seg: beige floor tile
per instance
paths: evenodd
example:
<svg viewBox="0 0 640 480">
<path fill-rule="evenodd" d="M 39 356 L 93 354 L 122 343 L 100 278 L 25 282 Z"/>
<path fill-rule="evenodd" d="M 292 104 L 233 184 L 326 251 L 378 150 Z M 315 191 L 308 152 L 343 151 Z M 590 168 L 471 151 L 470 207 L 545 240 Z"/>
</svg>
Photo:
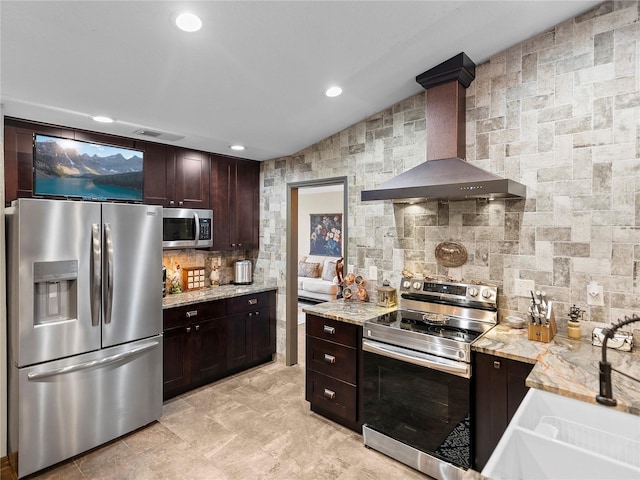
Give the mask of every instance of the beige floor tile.
<svg viewBox="0 0 640 480">
<path fill-rule="evenodd" d="M 363 445 L 361 436 L 310 411 L 309 403 L 305 401 L 305 370 L 302 364 L 287 368 L 278 360 L 191 391 L 164 403 L 162 419 L 144 428 L 33 477 L 39 480 L 77 479 L 116 480 L 309 480 L 427 480 L 425 476 Z M 304 324 L 298 333 L 304 340 Z"/>
</svg>

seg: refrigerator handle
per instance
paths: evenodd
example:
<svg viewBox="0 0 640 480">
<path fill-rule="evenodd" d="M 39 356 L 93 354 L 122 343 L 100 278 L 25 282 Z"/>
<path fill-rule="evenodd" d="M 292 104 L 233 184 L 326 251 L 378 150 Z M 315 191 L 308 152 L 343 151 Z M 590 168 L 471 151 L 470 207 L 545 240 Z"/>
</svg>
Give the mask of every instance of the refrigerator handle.
<svg viewBox="0 0 640 480">
<path fill-rule="evenodd" d="M 160 344 L 157 340 L 152 342 L 143 344 L 130 350 L 97 360 L 90 361 L 72 365 L 52 370 L 37 372 L 32 372 L 27 375 L 28 380 L 33 381 L 49 377 L 70 373 L 95 367 L 103 367 L 123 360 L 135 355 L 140 354 L 154 348 Z"/>
<path fill-rule="evenodd" d="M 197 213 L 194 213 L 195 233 L 195 243 L 197 244 L 200 239 L 200 226 L 199 217 Z"/>
<path fill-rule="evenodd" d="M 100 225 L 95 223 L 92 226 L 91 271 L 91 283 L 90 287 L 91 295 L 91 322 L 92 326 L 98 326 L 99 322 L 101 295 L 101 252 L 100 229 Z"/>
<path fill-rule="evenodd" d="M 111 323 L 112 306 L 113 298 L 114 263 L 113 258 L 113 239 L 110 224 L 106 223 L 104 224 L 105 238 L 106 262 L 106 286 L 104 311 L 105 309 L 104 323 L 107 324 Z"/>
</svg>

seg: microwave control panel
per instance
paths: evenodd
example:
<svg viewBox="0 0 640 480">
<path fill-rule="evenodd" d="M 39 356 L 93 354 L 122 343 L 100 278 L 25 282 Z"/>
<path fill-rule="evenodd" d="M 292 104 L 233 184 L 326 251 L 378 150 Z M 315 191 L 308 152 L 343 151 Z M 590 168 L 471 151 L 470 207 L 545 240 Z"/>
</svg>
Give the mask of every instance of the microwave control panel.
<svg viewBox="0 0 640 480">
<path fill-rule="evenodd" d="M 199 230 L 200 228 L 199 236 L 200 240 L 212 240 L 212 229 L 211 227 L 212 219 L 208 218 L 201 218 L 199 221 Z"/>
</svg>

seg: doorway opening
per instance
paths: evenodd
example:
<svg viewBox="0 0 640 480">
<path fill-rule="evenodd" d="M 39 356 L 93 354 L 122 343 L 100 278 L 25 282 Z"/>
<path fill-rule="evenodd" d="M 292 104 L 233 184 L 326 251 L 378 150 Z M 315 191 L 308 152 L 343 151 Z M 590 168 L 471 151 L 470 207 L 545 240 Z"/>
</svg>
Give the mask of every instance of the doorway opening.
<svg viewBox="0 0 640 480">
<path fill-rule="evenodd" d="M 300 232 L 301 224 L 299 214 L 300 208 L 300 196 L 314 189 L 331 191 L 341 187 L 342 195 L 342 255 L 344 259 L 344 264 L 348 264 L 347 248 L 348 190 L 347 177 L 330 178 L 289 183 L 287 195 L 287 208 L 286 295 L 286 343 L 285 362 L 288 367 L 298 363 L 298 272 L 298 260 L 300 256 L 300 242 L 302 241 Z M 322 212 L 326 213 L 337 213 L 335 212 Z"/>
</svg>

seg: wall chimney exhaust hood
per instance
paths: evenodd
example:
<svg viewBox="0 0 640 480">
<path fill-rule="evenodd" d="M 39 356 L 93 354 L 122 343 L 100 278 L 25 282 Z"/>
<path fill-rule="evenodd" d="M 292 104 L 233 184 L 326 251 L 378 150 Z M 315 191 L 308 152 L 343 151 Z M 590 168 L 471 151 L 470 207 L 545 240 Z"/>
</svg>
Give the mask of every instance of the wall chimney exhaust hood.
<svg viewBox="0 0 640 480">
<path fill-rule="evenodd" d="M 392 200 L 399 203 L 410 203 L 427 198 L 453 200 L 472 198 L 522 198 L 526 196 L 526 186 L 515 181 L 503 178 L 465 161 L 465 116 L 466 102 L 465 91 L 475 77 L 475 64 L 463 52 L 416 77 L 416 81 L 426 89 L 426 111 L 427 161 L 385 182 L 375 190 L 362 190 L 361 201 L 382 200 Z"/>
</svg>

